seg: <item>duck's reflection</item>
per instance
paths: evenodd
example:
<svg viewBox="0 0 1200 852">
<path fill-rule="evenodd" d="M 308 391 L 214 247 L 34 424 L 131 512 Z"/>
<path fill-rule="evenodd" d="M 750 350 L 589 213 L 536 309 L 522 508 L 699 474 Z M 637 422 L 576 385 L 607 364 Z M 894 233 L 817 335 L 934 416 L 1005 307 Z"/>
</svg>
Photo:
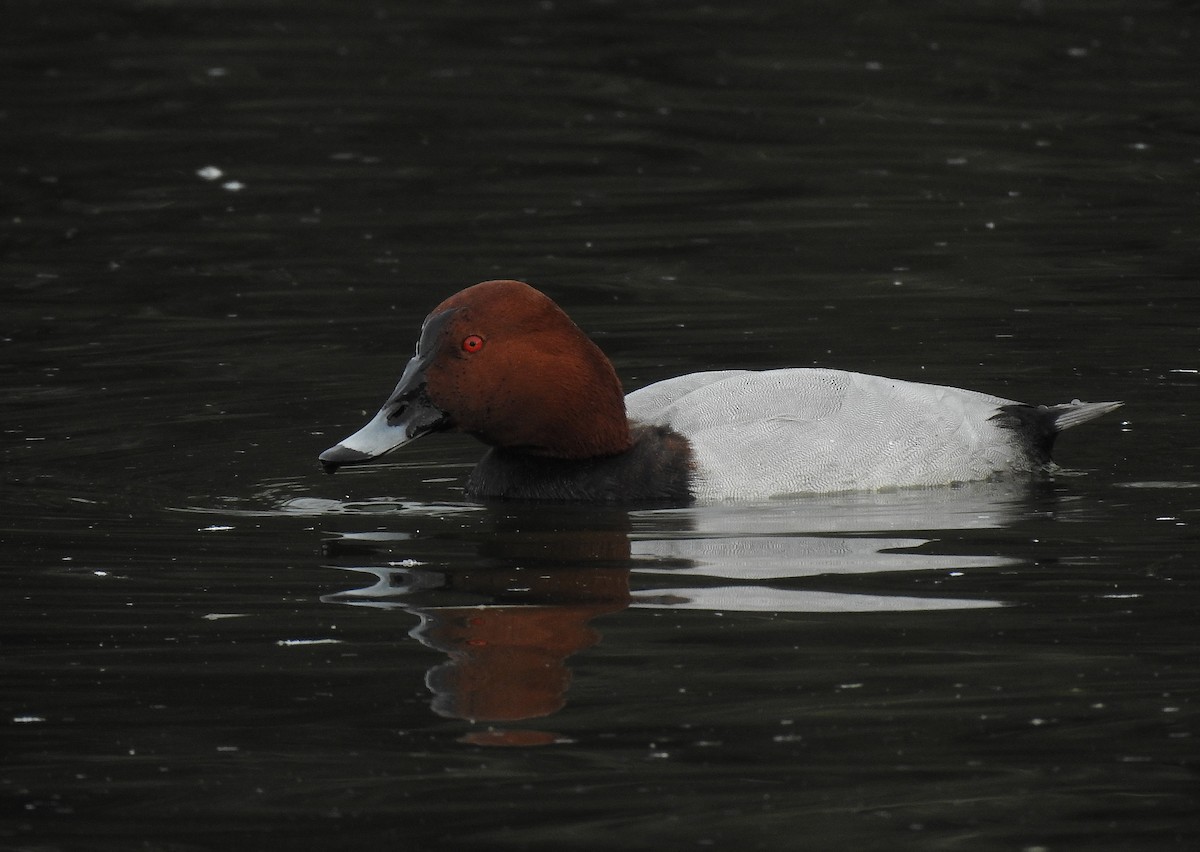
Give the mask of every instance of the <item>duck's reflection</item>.
<svg viewBox="0 0 1200 852">
<path fill-rule="evenodd" d="M 445 653 L 448 659 L 428 672 L 425 683 L 433 694 L 433 710 L 441 715 L 474 721 L 505 722 L 549 716 L 563 706 L 571 677 L 566 659 L 601 639 L 590 623 L 595 617 L 625 609 L 630 604 L 630 562 L 629 513 L 618 511 L 554 511 L 553 522 L 534 510 L 492 512 L 489 523 L 466 535 L 477 543 L 470 569 L 436 568 L 404 561 L 387 565 L 343 567 L 373 576 L 371 585 L 323 597 L 323 601 L 402 609 L 419 617 L 419 624 L 409 633 L 424 645 Z M 326 543 L 332 555 L 373 551 L 378 555 L 409 538 L 386 534 L 346 534 Z"/>
<path fill-rule="evenodd" d="M 610 604 L 591 606 L 577 605 L 545 607 L 495 607 L 466 610 L 456 608 L 421 612 L 422 624 L 412 633 L 425 644 L 448 654 L 448 661 L 430 670 L 425 680 L 434 697 L 433 710 L 441 715 L 479 721 L 513 721 L 550 715 L 563 707 L 570 678 L 566 658 L 596 643 L 601 636 L 587 624 L 597 616 L 619 609 L 621 605 Z"/>
<path fill-rule="evenodd" d="M 1001 602 L 932 593 L 919 596 L 836 591 L 811 587 L 840 577 L 896 571 L 941 571 L 951 575 L 1008 564 L 1005 557 L 920 552 L 938 531 L 995 528 L 1039 510 L 1026 491 L 982 486 L 961 489 L 848 496 L 744 507 L 710 507 L 659 512 L 498 507 L 473 515 L 471 524 L 404 532 L 342 533 L 325 543 L 338 568 L 370 577 L 370 583 L 322 598 L 331 603 L 401 610 L 419 617 L 411 636 L 447 656 L 426 677 L 437 714 L 480 722 L 510 722 L 552 715 L 563 706 L 571 678 L 568 659 L 601 639 L 592 621 L 632 606 L 739 611 L 808 612 L 855 612 L 957 609 L 999 606 Z"/>
</svg>

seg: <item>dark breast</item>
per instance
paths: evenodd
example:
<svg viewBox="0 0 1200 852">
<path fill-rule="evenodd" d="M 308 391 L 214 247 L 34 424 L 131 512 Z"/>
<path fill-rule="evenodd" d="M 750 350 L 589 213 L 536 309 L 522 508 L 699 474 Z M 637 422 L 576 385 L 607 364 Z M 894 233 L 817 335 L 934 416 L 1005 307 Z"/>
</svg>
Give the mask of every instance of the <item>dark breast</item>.
<svg viewBox="0 0 1200 852">
<path fill-rule="evenodd" d="M 632 428 L 634 443 L 630 450 L 620 454 L 579 460 L 547 458 L 502 448 L 491 448 L 471 473 L 466 486 L 466 495 L 473 499 L 534 500 L 675 506 L 690 505 L 694 500 L 691 488 L 692 456 L 687 440 L 665 427 L 637 426 Z"/>
</svg>

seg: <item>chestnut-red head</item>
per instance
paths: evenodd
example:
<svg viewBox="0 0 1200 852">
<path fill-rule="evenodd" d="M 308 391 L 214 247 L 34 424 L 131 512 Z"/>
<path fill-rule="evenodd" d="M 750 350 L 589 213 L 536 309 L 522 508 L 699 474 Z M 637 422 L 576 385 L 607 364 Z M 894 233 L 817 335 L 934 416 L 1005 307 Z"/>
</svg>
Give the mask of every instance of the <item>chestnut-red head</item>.
<svg viewBox="0 0 1200 852">
<path fill-rule="evenodd" d="M 470 434 L 491 445 L 540 456 L 576 459 L 610 455 L 627 450 L 632 444 L 619 380 L 605 355 L 548 296 L 520 281 L 498 280 L 484 282 L 456 293 L 434 308 L 425 320 L 417 348 L 393 394 L 367 426 L 320 456 L 327 470 L 372 459 L 431 431 L 456 430 Z"/>
</svg>

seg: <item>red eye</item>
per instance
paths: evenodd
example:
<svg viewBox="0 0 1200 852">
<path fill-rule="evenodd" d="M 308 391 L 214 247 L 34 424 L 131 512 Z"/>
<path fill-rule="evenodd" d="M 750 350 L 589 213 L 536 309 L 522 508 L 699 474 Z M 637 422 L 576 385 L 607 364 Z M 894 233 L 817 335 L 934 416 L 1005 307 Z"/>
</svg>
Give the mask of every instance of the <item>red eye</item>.
<svg viewBox="0 0 1200 852">
<path fill-rule="evenodd" d="M 461 346 L 464 351 L 470 353 L 476 352 L 483 348 L 484 342 L 483 338 L 476 334 L 472 334 L 463 339 Z"/>
</svg>

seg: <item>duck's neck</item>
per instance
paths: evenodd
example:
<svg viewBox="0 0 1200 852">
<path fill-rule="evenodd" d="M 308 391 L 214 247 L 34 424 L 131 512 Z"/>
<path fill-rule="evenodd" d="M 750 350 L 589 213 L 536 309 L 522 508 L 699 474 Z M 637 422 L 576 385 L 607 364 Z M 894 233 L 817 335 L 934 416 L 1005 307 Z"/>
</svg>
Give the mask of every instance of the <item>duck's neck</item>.
<svg viewBox="0 0 1200 852">
<path fill-rule="evenodd" d="M 693 499 L 691 487 L 692 452 L 686 439 L 665 427 L 636 426 L 631 429 L 626 422 L 625 430 L 631 444 L 623 451 L 584 458 L 565 458 L 536 455 L 509 448 L 492 448 L 473 470 L 466 485 L 466 496 L 477 500 L 521 500 L 568 501 L 617 504 L 689 505 Z"/>
</svg>

